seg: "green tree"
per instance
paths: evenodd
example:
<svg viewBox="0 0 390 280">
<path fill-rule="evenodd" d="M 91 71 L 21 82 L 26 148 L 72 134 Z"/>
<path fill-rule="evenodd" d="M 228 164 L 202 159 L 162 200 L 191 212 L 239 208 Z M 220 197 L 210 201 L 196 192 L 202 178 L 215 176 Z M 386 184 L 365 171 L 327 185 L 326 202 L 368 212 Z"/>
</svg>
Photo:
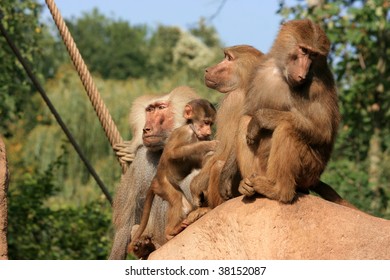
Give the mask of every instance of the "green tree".
<svg viewBox="0 0 390 280">
<path fill-rule="evenodd" d="M 213 27 L 207 27 L 201 20 L 199 28 L 194 28 L 187 32 L 177 27 L 161 26 L 153 33 L 149 42 L 149 57 L 148 64 L 149 73 L 148 77 L 151 84 L 161 84 L 161 80 L 177 80 L 177 84 L 185 84 L 194 87 L 200 91 L 204 91 L 203 78 L 203 71 L 206 67 L 215 63 L 217 58 L 221 52 L 221 44 Z M 201 88 L 197 86 L 201 84 Z"/>
<path fill-rule="evenodd" d="M 181 37 L 181 30 L 177 27 L 159 26 L 157 30 L 153 32 L 149 42 L 149 50 L 150 56 L 148 62 L 148 75 L 154 79 L 157 79 L 171 75 L 172 75 L 174 68 L 173 69 L 174 60 L 172 51 Z"/>
<path fill-rule="evenodd" d="M 309 18 L 321 24 L 332 42 L 331 60 L 335 76 L 338 83 L 343 121 L 333 158 L 336 162 L 330 165 L 328 175 L 331 180 L 338 177 L 348 188 L 347 192 L 355 193 L 355 202 L 366 201 L 364 208 L 369 209 L 375 214 L 390 216 L 388 201 L 390 197 L 390 191 L 388 186 L 389 172 L 385 160 L 389 158 L 390 148 L 389 126 L 390 116 L 390 20 L 390 2 L 386 0 L 330 0 L 328 1 L 300 1 L 297 5 L 289 6 L 284 1 L 280 1 L 280 13 L 287 18 Z M 371 202 L 367 202 L 367 196 Z"/>
<path fill-rule="evenodd" d="M 13 123 L 21 117 L 22 113 L 27 105 L 26 98 L 31 94 L 32 90 L 22 67 L 17 61 L 12 51 L 4 39 L 1 35 L 0 40 L 0 105 L 0 133 L 7 137 L 11 136 Z M 4 17 L 1 21 L 9 34 L 17 44 L 22 54 L 33 64 L 39 61 L 41 48 L 40 41 L 42 29 L 39 19 L 42 7 L 32 0 L 24 1 L 19 0 L 15 1 L 7 0 L 2 0 L 1 7 L 1 11 Z"/>
<path fill-rule="evenodd" d="M 55 180 L 55 170 L 64 163 L 60 156 L 57 161 L 51 164 L 45 172 L 32 175 L 26 174 L 20 181 L 16 188 L 12 188 L 9 193 L 9 225 L 8 230 L 9 258 L 18 260 L 53 259 L 63 260 L 68 259 L 106 259 L 110 245 L 109 239 L 111 219 L 109 205 L 103 200 L 93 201 L 82 207 L 73 207 L 54 209 L 47 204 L 48 199 L 58 193 L 60 182 Z"/>
<path fill-rule="evenodd" d="M 192 28 L 189 30 L 191 34 L 198 38 L 207 46 L 211 48 L 221 48 L 222 46 L 220 39 L 214 26 L 211 26 L 206 24 L 206 20 L 202 17 L 199 21 L 197 26 Z"/>
<path fill-rule="evenodd" d="M 71 18 L 67 23 L 76 43 L 90 70 L 106 79 L 146 78 L 155 86 L 162 79 L 178 75 L 185 80 L 184 76 L 194 75 L 193 70 L 199 71 L 212 59 L 221 46 L 221 44 L 214 27 L 206 25 L 204 20 L 200 20 L 198 26 L 193 28 L 186 32 L 175 26 L 160 26 L 155 30 L 148 29 L 146 25 L 132 26 L 127 22 L 108 18 L 100 13 L 96 8 L 92 12 L 83 14 L 81 18 Z"/>
<path fill-rule="evenodd" d="M 72 35 L 77 45 L 91 72 L 99 73 L 104 78 L 122 79 L 142 77 L 146 69 L 146 62 L 148 58 L 147 48 L 145 48 L 146 42 L 147 28 L 143 25 L 131 27 L 127 21 L 110 19 L 102 15 L 96 8 L 89 13 L 84 13 L 82 17 L 67 20 L 67 24 Z"/>
</svg>

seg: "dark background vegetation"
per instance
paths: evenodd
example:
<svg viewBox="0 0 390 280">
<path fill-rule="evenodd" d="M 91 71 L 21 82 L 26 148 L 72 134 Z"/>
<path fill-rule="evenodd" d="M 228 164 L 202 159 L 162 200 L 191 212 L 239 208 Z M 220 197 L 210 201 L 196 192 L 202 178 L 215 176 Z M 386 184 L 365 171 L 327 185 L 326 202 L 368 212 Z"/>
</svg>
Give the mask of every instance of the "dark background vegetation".
<svg viewBox="0 0 390 280">
<path fill-rule="evenodd" d="M 4 138 L 7 147 L 11 176 L 9 191 L 9 259 L 105 259 L 112 244 L 111 207 L 75 153 L 3 38 L 0 38 L 0 133 Z M 390 1 L 382 0 L 331 0 L 327 1 L 295 1 L 291 7 L 281 0 L 279 13 L 287 19 L 308 17 L 320 23 L 333 43 L 330 61 L 338 86 L 343 119 L 332 159 L 322 179 L 333 186 L 343 196 L 361 209 L 378 217 L 390 218 L 389 196 L 390 160 L 389 106 L 390 98 Z M 197 27 L 185 32 L 174 26 L 160 26 L 153 31 L 146 25 L 133 26 L 128 22 L 106 17 L 96 9 L 80 17 L 66 20 L 71 32 L 119 129 L 124 139 L 132 139 L 127 124 L 128 111 L 134 98 L 146 93 L 164 93 L 179 85 L 193 86 L 200 95 L 216 103 L 221 96 L 203 86 L 203 69 L 221 59 L 221 43 L 214 28 L 200 19 Z M 112 195 L 120 177 L 120 168 L 54 26 L 41 19 L 42 6 L 33 0 L 0 0 L 4 16 L 3 23 L 40 80 L 56 107 Z"/>
</svg>

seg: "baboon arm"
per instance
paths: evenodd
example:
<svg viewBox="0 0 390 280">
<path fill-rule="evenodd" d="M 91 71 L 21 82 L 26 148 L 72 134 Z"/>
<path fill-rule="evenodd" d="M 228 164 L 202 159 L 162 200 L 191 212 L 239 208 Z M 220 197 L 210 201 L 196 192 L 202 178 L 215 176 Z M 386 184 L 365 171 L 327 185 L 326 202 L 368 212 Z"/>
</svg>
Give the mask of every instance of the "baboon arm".
<svg viewBox="0 0 390 280">
<path fill-rule="evenodd" d="M 225 164 L 224 164 L 220 174 L 219 187 L 219 191 L 221 196 L 226 200 L 232 198 L 232 187 L 233 179 L 236 175 L 238 171 L 238 166 L 236 154 L 235 150 L 235 145 L 234 143 L 232 147 L 230 150 L 227 158 Z"/>
<path fill-rule="evenodd" d="M 254 117 L 259 124 L 260 128 L 264 128 L 269 130 L 273 130 L 283 122 L 292 125 L 293 128 L 304 136 L 304 138 L 310 141 L 308 144 L 317 144 L 328 143 L 332 141 L 332 134 L 333 130 L 332 125 L 332 121 L 328 118 L 324 118 L 324 116 L 329 116 L 329 113 L 324 111 L 323 106 L 314 102 L 307 111 L 313 112 L 311 113 L 310 118 L 304 115 L 294 108 L 290 111 L 282 111 L 271 109 L 261 109 L 255 112 Z"/>
<path fill-rule="evenodd" d="M 203 141 L 195 143 L 194 143 L 187 145 L 186 145 L 172 149 L 169 158 L 174 159 L 178 159 L 191 156 L 195 154 L 199 154 L 208 152 L 209 151 L 213 150 L 213 142 L 215 141 Z"/>
</svg>

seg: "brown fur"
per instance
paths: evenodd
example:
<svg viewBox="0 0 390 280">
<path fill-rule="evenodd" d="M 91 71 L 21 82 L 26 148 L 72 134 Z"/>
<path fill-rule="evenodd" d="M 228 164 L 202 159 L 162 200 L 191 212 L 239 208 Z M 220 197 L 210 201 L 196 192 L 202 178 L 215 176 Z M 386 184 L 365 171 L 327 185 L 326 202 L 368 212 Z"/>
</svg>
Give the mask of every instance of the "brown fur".
<svg viewBox="0 0 390 280">
<path fill-rule="evenodd" d="M 114 197 L 113 210 L 114 240 L 109 259 L 125 259 L 127 253 L 126 249 L 130 240 L 131 232 L 134 225 L 139 224 L 147 189 L 156 173 L 158 163 L 161 155 L 161 150 L 143 147 L 142 143 L 143 129 L 147 120 L 145 110 L 149 104 L 154 104 L 158 101 L 169 101 L 170 109 L 165 111 L 169 116 L 174 116 L 174 125 L 169 131 L 186 123 L 186 119 L 183 117 L 182 113 L 185 106 L 191 100 L 199 98 L 193 90 L 185 86 L 181 86 L 174 89 L 168 94 L 158 97 L 154 96 L 146 97 L 141 97 L 134 102 L 131 111 L 131 123 L 134 133 L 132 142 L 136 150 L 127 151 L 134 153 L 131 165 L 122 176 Z M 154 202 L 148 226 L 145 231 L 145 235 L 151 237 L 157 248 L 166 241 L 163 230 L 165 226 L 165 216 L 167 205 L 158 196 Z M 189 197 L 189 180 L 187 177 L 182 185 L 182 187 L 187 197 Z M 156 145 L 162 148 L 162 145 Z"/>
<path fill-rule="evenodd" d="M 198 206 L 202 206 L 206 205 L 212 208 L 225 201 L 220 195 L 218 190 L 212 186 L 218 186 L 221 169 L 228 156 L 235 148 L 236 140 L 234 136 L 239 124 L 239 117 L 242 113 L 246 91 L 247 91 L 251 73 L 264 54 L 252 47 L 245 45 L 240 45 L 224 49 L 225 57 L 221 62 L 214 66 L 207 68 L 205 72 L 205 84 L 209 87 L 225 94 L 217 112 L 216 127 L 216 138 L 219 142 L 216 152 L 205 165 L 197 176 L 196 176 L 191 184 L 191 192 L 194 199 L 194 203 Z M 232 185 L 238 174 L 238 169 L 230 171 L 225 180 L 226 184 Z M 206 197 L 207 201 L 203 201 Z"/>
<path fill-rule="evenodd" d="M 258 154 L 264 144 L 270 146 L 268 160 L 261 159 L 260 165 L 254 167 L 251 175 L 246 174 L 239 188 L 240 193 L 250 196 L 257 192 L 262 194 L 269 198 L 287 203 L 293 201 L 297 188 L 307 190 L 314 186 L 328 186 L 318 181 L 330 157 L 340 118 L 337 102 L 337 95 L 334 81 L 326 61 L 330 45 L 329 40 L 319 26 L 308 20 L 289 21 L 283 25 L 273 46 L 260 65 L 255 75 L 244 106 L 244 113 L 252 117 L 248 125 L 247 142 L 251 145 L 250 149 Z M 240 169 L 248 169 L 250 162 L 239 160 Z M 241 143 L 240 148 L 247 149 L 245 145 Z M 272 132 L 272 140 L 268 135 Z"/>
<path fill-rule="evenodd" d="M 208 140 L 211 134 L 211 127 L 215 118 L 215 108 L 206 100 L 201 99 L 192 101 L 186 105 L 184 115 L 187 120 L 187 124 L 176 129 L 171 134 L 162 154 L 157 170 L 157 173 L 153 179 L 147 194 L 140 225 L 127 251 L 136 253 L 139 257 L 146 258 L 145 254 L 139 255 L 135 247 L 139 239 L 147 225 L 155 193 L 169 203 L 167 221 L 165 233 L 168 240 L 183 230 L 181 223 L 183 220 L 193 208 L 193 205 L 187 200 L 180 187 L 180 183 L 185 177 L 189 175 L 194 168 L 200 168 L 204 157 L 209 152 L 215 150 L 217 141 L 202 141 Z"/>
</svg>

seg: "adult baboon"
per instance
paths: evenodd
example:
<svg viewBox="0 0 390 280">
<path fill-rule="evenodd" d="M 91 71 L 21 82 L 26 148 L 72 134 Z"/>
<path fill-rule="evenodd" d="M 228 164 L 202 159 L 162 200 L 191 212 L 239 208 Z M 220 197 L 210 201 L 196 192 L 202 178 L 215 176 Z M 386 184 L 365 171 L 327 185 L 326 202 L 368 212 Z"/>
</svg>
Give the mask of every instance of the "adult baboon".
<svg viewBox="0 0 390 280">
<path fill-rule="evenodd" d="M 133 137 L 133 147 L 137 148 L 132 164 L 122 176 L 114 197 L 113 208 L 114 240 L 109 259 L 125 259 L 127 254 L 127 247 L 130 241 L 130 237 L 133 226 L 139 223 L 147 190 L 156 172 L 158 163 L 163 148 L 171 132 L 176 128 L 186 123 L 186 119 L 182 115 L 185 105 L 192 100 L 199 98 L 193 90 L 184 86 L 173 89 L 169 94 L 159 97 L 142 97 L 135 101 L 132 107 L 131 114 L 132 118 L 131 122 L 132 128 L 135 133 Z M 145 235 L 150 236 L 157 247 L 164 242 L 165 215 L 167 206 L 161 198 L 156 198 L 151 211 L 150 221 L 145 231 Z M 184 192 L 189 196 L 189 184 L 186 179 L 183 183 Z"/>
<path fill-rule="evenodd" d="M 246 196 L 250 196 L 257 192 L 269 198 L 286 203 L 292 202 L 298 190 L 313 190 L 322 195 L 330 191 L 327 199 L 352 207 L 349 203 L 343 200 L 327 185 L 320 181 L 320 177 L 326 166 L 331 154 L 340 119 L 340 115 L 337 102 L 337 93 L 332 74 L 327 63 L 327 57 L 330 47 L 330 43 L 324 31 L 316 24 L 309 20 L 294 20 L 283 24 L 277 37 L 270 51 L 264 58 L 257 69 L 252 81 L 251 87 L 247 94 L 243 114 L 251 117 L 247 125 L 246 143 L 242 143 L 237 146 L 244 151 L 248 150 L 248 146 L 259 157 L 263 157 L 256 166 L 243 160 L 239 162 L 240 169 L 252 168 L 252 174 L 246 174 L 240 184 L 239 191 Z M 263 148 L 267 145 L 264 160 L 264 152 L 258 153 Z"/>
<path fill-rule="evenodd" d="M 191 192 L 194 199 L 194 203 L 198 206 L 205 206 L 213 208 L 225 201 L 220 195 L 218 188 L 220 181 L 221 170 L 231 153 L 234 157 L 237 141 L 236 137 L 244 104 L 245 97 L 249 87 L 252 74 L 263 57 L 263 53 L 253 47 L 246 45 L 239 45 L 230 47 L 224 49 L 225 56 L 223 60 L 214 66 L 208 67 L 205 71 L 204 78 L 206 86 L 216 90 L 225 95 L 219 106 L 217 111 L 216 126 L 216 135 L 215 139 L 219 141 L 217 149 L 213 156 L 207 161 L 204 167 L 191 183 Z M 237 167 L 229 169 L 229 173 L 222 183 L 230 186 L 235 185 L 238 190 L 238 184 L 240 179 Z"/>
<path fill-rule="evenodd" d="M 150 212 L 155 195 L 157 195 L 169 203 L 165 232 L 167 241 L 172 238 L 184 229 L 182 222 L 194 208 L 192 204 L 184 194 L 181 188 L 182 181 L 186 177 L 195 169 L 199 169 L 207 158 L 207 154 L 214 151 L 218 141 L 210 141 L 211 131 L 211 127 L 215 120 L 216 111 L 213 105 L 205 99 L 197 99 L 188 103 L 185 107 L 184 112 L 184 117 L 188 120 L 186 124 L 174 130 L 170 136 L 161 155 L 156 174 L 152 181 L 149 189 L 147 193 L 140 225 L 132 239 L 128 252 L 132 252 L 140 258 L 146 259 L 153 247 L 146 250 L 140 250 L 140 247 L 144 247 L 145 240 L 139 240 L 148 223 Z M 150 245 L 150 241 L 146 239 L 146 245 Z"/>
</svg>

